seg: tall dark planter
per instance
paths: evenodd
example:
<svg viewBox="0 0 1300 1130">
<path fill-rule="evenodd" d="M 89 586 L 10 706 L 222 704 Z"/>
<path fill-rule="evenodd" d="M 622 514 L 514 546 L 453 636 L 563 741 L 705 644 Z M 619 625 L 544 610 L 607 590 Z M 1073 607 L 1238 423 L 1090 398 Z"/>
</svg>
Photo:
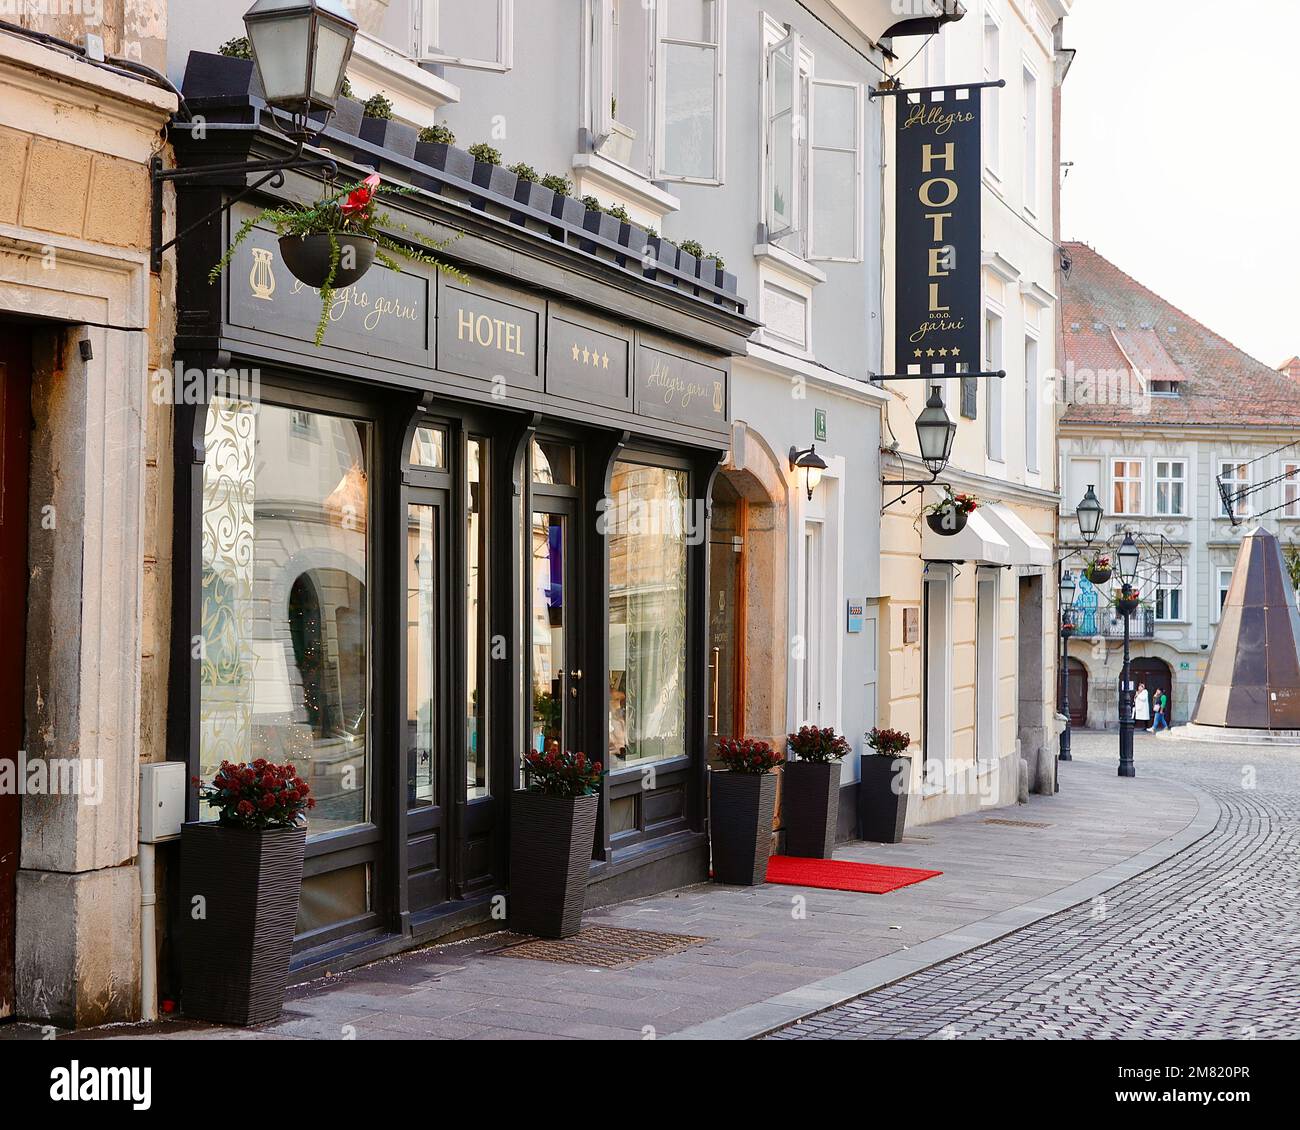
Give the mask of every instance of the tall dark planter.
<svg viewBox="0 0 1300 1130">
<path fill-rule="evenodd" d="M 281 827 L 262 831 L 225 827 L 217 823 L 188 823 L 183 826 L 181 852 L 181 933 L 182 1009 L 188 1017 L 244 1027 L 276 1020 L 282 1008 L 300 899 L 306 830 Z"/>
<path fill-rule="evenodd" d="M 903 839 L 911 775 L 911 757 L 899 755 L 895 757 L 864 753 L 861 757 L 861 768 L 858 805 L 861 840 L 883 843 L 898 843 Z M 894 789 L 896 781 L 901 785 L 901 791 L 896 793 Z M 898 762 L 906 763 L 900 768 L 895 769 Z"/>
<path fill-rule="evenodd" d="M 716 881 L 731 885 L 757 885 L 765 881 L 770 848 L 777 787 L 776 774 L 741 773 L 723 770 L 711 773 L 710 820 L 713 874 Z"/>
<path fill-rule="evenodd" d="M 838 810 L 838 797 L 841 774 L 840 762 L 787 761 L 782 770 L 783 780 L 782 813 L 786 835 L 785 850 L 786 855 L 814 858 L 831 858 L 836 838 Z"/>
<path fill-rule="evenodd" d="M 511 818 L 509 925 L 514 932 L 559 939 L 577 933 L 581 926 L 599 802 L 599 794 L 565 798 L 518 790 L 512 795 Z"/>
</svg>

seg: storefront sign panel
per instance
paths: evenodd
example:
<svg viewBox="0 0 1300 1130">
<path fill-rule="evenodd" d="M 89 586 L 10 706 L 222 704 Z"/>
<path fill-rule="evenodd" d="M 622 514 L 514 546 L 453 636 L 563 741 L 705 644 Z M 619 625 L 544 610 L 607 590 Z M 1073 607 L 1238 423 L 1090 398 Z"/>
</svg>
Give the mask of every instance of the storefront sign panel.
<svg viewBox="0 0 1300 1130">
<path fill-rule="evenodd" d="M 630 408 L 632 399 L 631 376 L 631 337 L 621 332 L 615 324 L 583 319 L 553 309 L 550 314 L 547 339 L 546 391 L 550 394 L 584 400 L 614 407 Z"/>
<path fill-rule="evenodd" d="M 707 364 L 639 341 L 636 353 L 635 382 L 635 412 L 664 420 L 722 431 L 727 429 L 727 392 L 728 373 L 726 369 Z"/>
<path fill-rule="evenodd" d="M 511 383 L 535 391 L 542 391 L 541 358 L 542 323 L 544 304 L 505 291 L 488 293 L 482 285 L 468 287 L 444 279 L 439 287 L 437 368 L 442 372 L 503 381 L 508 389 Z"/>
<path fill-rule="evenodd" d="M 911 364 L 929 371 L 934 364 L 980 372 L 981 176 L 980 88 L 926 88 L 898 98 L 896 109 L 896 308 L 894 373 L 904 373 Z"/>
</svg>

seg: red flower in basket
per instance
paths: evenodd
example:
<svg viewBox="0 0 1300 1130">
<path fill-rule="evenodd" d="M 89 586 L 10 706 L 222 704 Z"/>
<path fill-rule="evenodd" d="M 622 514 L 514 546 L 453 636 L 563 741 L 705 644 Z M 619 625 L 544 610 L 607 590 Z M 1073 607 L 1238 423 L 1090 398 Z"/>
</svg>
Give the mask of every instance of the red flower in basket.
<svg viewBox="0 0 1300 1130">
<path fill-rule="evenodd" d="M 375 190 L 380 186 L 380 178 L 378 174 L 372 174 L 363 181 L 361 185 L 352 191 L 341 206 L 341 210 L 345 218 L 350 218 L 362 214 L 371 206 Z"/>
</svg>

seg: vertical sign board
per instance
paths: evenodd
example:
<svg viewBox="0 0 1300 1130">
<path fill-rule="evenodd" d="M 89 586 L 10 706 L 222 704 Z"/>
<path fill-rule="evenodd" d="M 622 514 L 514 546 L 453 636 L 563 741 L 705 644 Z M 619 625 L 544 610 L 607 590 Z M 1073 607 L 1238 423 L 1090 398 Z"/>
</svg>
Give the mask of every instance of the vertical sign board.
<svg viewBox="0 0 1300 1130">
<path fill-rule="evenodd" d="M 949 374 L 964 365 L 969 372 L 981 371 L 981 322 L 981 132 L 979 87 L 924 88 L 899 95 L 896 106 L 896 154 L 895 373 L 906 373 L 909 366 L 920 366 L 924 373 L 941 364 Z"/>
</svg>

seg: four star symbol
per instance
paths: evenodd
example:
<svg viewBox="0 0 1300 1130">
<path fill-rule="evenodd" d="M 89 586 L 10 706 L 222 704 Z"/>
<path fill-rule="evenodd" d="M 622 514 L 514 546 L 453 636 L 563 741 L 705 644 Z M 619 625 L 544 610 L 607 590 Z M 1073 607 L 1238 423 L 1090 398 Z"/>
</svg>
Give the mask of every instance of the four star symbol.
<svg viewBox="0 0 1300 1130">
<path fill-rule="evenodd" d="M 571 345 L 572 358 L 576 362 L 580 359 L 583 364 L 596 368 L 609 370 L 610 366 L 610 355 L 606 352 L 595 350 L 588 347 L 581 347 L 576 342 Z"/>
</svg>

